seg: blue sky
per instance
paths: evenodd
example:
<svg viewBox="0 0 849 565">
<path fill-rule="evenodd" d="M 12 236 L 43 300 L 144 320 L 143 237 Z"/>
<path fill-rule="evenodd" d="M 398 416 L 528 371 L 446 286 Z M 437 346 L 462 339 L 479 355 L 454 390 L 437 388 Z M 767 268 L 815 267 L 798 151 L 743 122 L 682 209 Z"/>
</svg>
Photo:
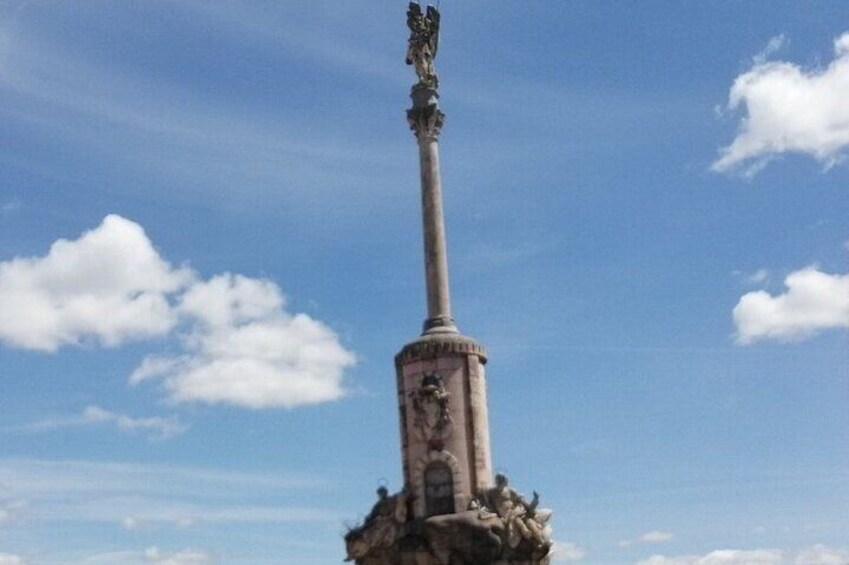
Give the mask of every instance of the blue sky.
<svg viewBox="0 0 849 565">
<path fill-rule="evenodd" d="M 404 66 L 406 2 L 0 2 L 0 565 L 81 564 L 338 563 L 343 557 L 342 531 L 367 513 L 378 485 L 401 487 L 392 356 L 418 332 L 425 313 L 416 148 L 403 116 L 414 74 Z M 842 565 L 849 562 L 849 376 L 847 372 L 849 168 L 849 27 L 842 2 L 701 3 L 657 2 L 446 2 L 438 62 L 445 123 L 441 145 L 454 314 L 462 330 L 487 346 L 494 463 L 522 491 L 538 490 L 554 514 L 559 562 L 662 565 Z"/>
</svg>

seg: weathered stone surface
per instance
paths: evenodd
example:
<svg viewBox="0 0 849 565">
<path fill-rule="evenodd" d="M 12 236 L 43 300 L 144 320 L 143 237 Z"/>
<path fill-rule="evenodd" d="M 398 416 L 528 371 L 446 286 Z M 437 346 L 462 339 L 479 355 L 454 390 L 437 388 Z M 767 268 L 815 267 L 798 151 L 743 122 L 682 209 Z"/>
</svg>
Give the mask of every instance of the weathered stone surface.
<svg viewBox="0 0 849 565">
<path fill-rule="evenodd" d="M 549 564 L 551 543 L 548 522 L 551 512 L 537 508 L 538 498 L 536 493 L 530 503 L 508 486 L 506 477 L 498 475 L 494 486 L 482 492 L 472 500 L 468 509 L 430 516 L 415 515 L 416 499 L 406 488 L 396 495 L 389 496 L 384 489 L 378 491 L 378 501 L 361 526 L 351 529 L 345 537 L 348 560 L 360 565 L 543 565 Z"/>
<path fill-rule="evenodd" d="M 487 360 L 486 349 L 471 338 L 458 334 L 428 334 L 420 337 L 404 346 L 400 352 L 395 356 L 396 367 L 403 365 L 409 365 L 416 361 L 425 360 L 454 355 L 473 355 L 477 357 L 480 363 L 485 364 Z"/>
<path fill-rule="evenodd" d="M 454 502 L 451 512 L 465 511 L 476 492 L 492 485 L 490 445 L 486 411 L 485 362 L 485 349 L 471 339 L 457 334 L 433 334 L 422 336 L 403 348 L 396 358 L 399 410 L 401 418 L 401 436 L 404 479 L 414 500 L 412 512 L 416 518 L 424 518 L 431 514 L 427 507 L 426 471 L 433 466 L 443 464 L 451 473 L 450 487 L 453 491 Z M 423 405 L 422 392 L 425 383 L 438 380 L 441 384 L 440 407 L 432 403 Z M 442 423 L 439 427 L 423 429 L 422 408 L 433 412 L 423 418 Z M 442 409 L 447 413 L 447 417 L 440 419 Z"/>
</svg>

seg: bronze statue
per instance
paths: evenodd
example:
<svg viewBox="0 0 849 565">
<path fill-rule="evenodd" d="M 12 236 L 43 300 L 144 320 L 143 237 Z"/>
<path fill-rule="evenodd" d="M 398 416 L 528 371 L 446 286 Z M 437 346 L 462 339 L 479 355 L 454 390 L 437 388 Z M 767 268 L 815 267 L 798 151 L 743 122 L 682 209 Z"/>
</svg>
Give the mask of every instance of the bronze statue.
<svg viewBox="0 0 849 565">
<path fill-rule="evenodd" d="M 428 6 L 424 14 L 418 2 L 410 2 L 407 14 L 407 23 L 410 30 L 409 44 L 406 57 L 406 63 L 414 66 L 419 79 L 419 84 L 435 89 L 438 85 L 438 79 L 434 67 L 434 60 L 437 54 L 439 37 L 440 13 L 434 6 Z"/>
</svg>

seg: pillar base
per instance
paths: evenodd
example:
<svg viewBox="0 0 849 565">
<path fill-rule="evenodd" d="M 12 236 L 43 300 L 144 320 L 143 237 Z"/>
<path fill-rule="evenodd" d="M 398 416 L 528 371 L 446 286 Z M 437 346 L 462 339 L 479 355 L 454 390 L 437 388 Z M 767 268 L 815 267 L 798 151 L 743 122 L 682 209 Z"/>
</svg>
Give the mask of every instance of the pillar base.
<svg viewBox="0 0 849 565">
<path fill-rule="evenodd" d="M 423 328 L 422 335 L 443 334 L 460 334 L 452 316 L 438 316 L 436 317 L 426 319 L 423 323 Z"/>
</svg>

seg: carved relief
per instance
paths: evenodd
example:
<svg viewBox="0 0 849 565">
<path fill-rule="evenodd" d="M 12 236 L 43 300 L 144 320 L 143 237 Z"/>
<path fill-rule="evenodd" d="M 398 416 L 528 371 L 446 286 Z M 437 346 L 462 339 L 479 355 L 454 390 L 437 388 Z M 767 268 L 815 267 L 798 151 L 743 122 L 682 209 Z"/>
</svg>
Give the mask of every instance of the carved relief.
<svg viewBox="0 0 849 565">
<path fill-rule="evenodd" d="M 423 377 L 419 388 L 409 394 L 414 416 L 413 428 L 417 437 L 426 442 L 431 450 L 443 449 L 444 441 L 450 435 L 452 419 L 450 407 L 450 395 L 445 388 L 442 377 L 435 373 L 430 373 Z"/>
</svg>

